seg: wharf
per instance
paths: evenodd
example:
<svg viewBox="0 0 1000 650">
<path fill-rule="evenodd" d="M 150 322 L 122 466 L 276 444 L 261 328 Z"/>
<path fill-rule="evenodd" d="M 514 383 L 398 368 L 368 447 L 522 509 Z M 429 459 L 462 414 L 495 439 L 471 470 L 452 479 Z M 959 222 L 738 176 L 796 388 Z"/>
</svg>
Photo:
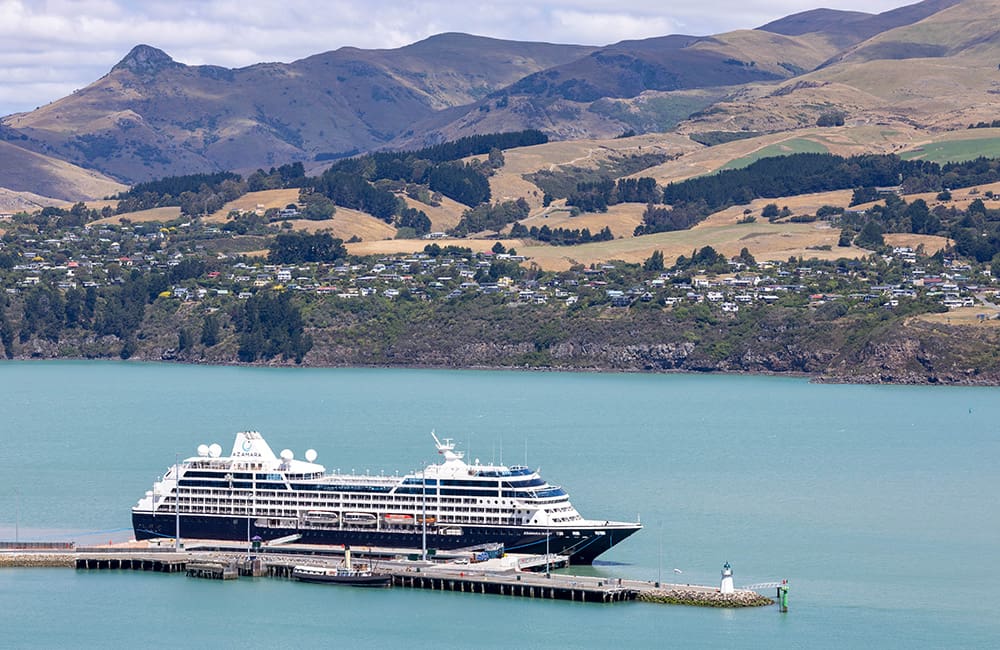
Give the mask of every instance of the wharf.
<svg viewBox="0 0 1000 650">
<path fill-rule="evenodd" d="M 721 594 L 719 588 L 693 585 L 674 585 L 614 578 L 548 573 L 544 567 L 566 566 L 566 558 L 561 556 L 530 556 L 510 554 L 503 557 L 472 563 L 462 557 L 439 557 L 434 561 L 406 559 L 392 549 L 371 548 L 365 550 L 366 559 L 358 559 L 359 552 L 352 548 L 352 553 L 360 563 L 370 563 L 376 573 L 391 575 L 394 587 L 594 603 L 613 603 L 627 601 L 719 607 L 749 607 L 769 605 L 775 602 L 751 590 L 738 590 L 730 594 Z M 208 548 L 193 547 L 190 539 L 186 550 L 122 545 L 47 551 L 31 550 L 0 552 L 0 566 L 53 566 L 74 567 L 79 570 L 123 570 L 186 574 L 191 577 L 229 580 L 244 576 L 291 579 L 293 567 L 300 565 L 333 567 L 341 565 L 343 552 L 340 548 L 269 548 L 266 553 L 248 554 L 246 548 L 222 548 L 217 543 Z"/>
</svg>

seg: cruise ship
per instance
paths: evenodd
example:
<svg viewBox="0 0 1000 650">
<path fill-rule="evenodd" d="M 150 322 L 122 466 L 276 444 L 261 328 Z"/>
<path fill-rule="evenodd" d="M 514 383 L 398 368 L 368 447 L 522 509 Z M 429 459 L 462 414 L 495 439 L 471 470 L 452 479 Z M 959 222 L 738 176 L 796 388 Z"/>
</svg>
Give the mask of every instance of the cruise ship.
<svg viewBox="0 0 1000 650">
<path fill-rule="evenodd" d="M 294 539 L 296 543 L 446 550 L 501 544 L 507 552 L 568 555 L 574 564 L 589 564 L 601 554 L 642 528 L 640 523 L 583 519 L 561 487 L 547 483 L 537 472 L 521 466 L 468 464 L 449 438 L 442 441 L 432 433 L 441 461 L 411 475 L 382 476 L 330 474 L 316 461 L 317 453 L 310 448 L 301 461 L 287 448 L 276 455 L 259 432 L 238 432 L 230 456 L 223 456 L 220 444 L 198 446 L 198 455 L 175 463 L 131 509 L 135 539 L 180 538 L 240 541 Z"/>
</svg>

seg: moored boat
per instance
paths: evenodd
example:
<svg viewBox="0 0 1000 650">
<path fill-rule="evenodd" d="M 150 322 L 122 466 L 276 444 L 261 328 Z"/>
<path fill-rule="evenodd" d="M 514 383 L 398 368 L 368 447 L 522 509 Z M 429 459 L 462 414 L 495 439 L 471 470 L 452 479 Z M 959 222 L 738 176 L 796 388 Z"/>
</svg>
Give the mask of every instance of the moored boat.
<svg viewBox="0 0 1000 650">
<path fill-rule="evenodd" d="M 389 587 L 392 583 L 392 576 L 387 574 L 378 574 L 368 570 L 352 569 L 345 567 L 320 567 L 303 565 L 293 567 L 292 578 L 304 582 L 332 584 L 366 587 Z"/>
</svg>

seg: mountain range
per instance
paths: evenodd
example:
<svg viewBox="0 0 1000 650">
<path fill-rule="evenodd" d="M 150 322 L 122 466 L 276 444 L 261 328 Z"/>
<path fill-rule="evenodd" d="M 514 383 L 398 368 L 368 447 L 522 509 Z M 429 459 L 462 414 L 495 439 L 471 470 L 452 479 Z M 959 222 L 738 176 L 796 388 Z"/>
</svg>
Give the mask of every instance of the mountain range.
<svg viewBox="0 0 1000 650">
<path fill-rule="evenodd" d="M 819 9 L 795 14 L 753 29 L 708 36 L 671 35 L 598 47 L 509 41 L 455 33 L 441 34 L 399 49 L 367 50 L 346 47 L 289 63 L 262 63 L 239 69 L 184 65 L 150 45 L 137 45 L 103 77 L 68 96 L 32 111 L 0 119 L 0 189 L 69 201 L 102 196 L 123 185 L 164 176 L 219 170 L 247 171 L 301 160 L 314 169 L 327 161 L 364 151 L 422 146 L 467 135 L 535 128 L 555 139 L 613 137 L 624 132 L 765 133 L 814 126 L 821 115 L 835 113 L 850 125 L 897 125 L 927 129 L 954 129 L 997 118 L 996 101 L 1000 91 L 1000 4 L 993 0 L 929 0 L 880 14 Z"/>
</svg>

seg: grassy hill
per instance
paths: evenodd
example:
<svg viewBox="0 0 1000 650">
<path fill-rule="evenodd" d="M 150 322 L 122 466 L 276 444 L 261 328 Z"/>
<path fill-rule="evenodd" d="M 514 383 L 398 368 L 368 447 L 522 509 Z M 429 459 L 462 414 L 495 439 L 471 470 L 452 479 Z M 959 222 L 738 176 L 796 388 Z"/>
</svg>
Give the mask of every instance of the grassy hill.
<svg viewBox="0 0 1000 650">
<path fill-rule="evenodd" d="M 1000 129 L 993 128 L 989 129 L 972 129 L 944 134 L 919 144 L 913 148 L 901 152 L 900 156 L 905 159 L 914 159 L 927 160 L 940 163 L 965 161 L 981 157 L 995 158 L 1000 156 Z"/>
<path fill-rule="evenodd" d="M 938 129 L 964 128 L 966 124 L 994 120 L 998 61 L 1000 56 L 1000 4 L 986 0 L 940 1 L 912 5 L 906 19 L 921 18 L 875 34 L 843 51 L 816 70 L 779 84 L 749 84 L 682 126 L 683 131 L 727 130 L 776 131 L 813 126 L 821 114 L 833 111 L 844 113 L 848 124 L 906 125 Z"/>
<path fill-rule="evenodd" d="M 26 205 L 37 204 L 49 204 L 53 200 L 71 202 L 96 198 L 116 193 L 125 189 L 124 185 L 100 173 L 82 168 L 54 157 L 34 152 L 12 143 L 0 140 L 0 186 L 12 194 L 21 193 Z"/>
</svg>

